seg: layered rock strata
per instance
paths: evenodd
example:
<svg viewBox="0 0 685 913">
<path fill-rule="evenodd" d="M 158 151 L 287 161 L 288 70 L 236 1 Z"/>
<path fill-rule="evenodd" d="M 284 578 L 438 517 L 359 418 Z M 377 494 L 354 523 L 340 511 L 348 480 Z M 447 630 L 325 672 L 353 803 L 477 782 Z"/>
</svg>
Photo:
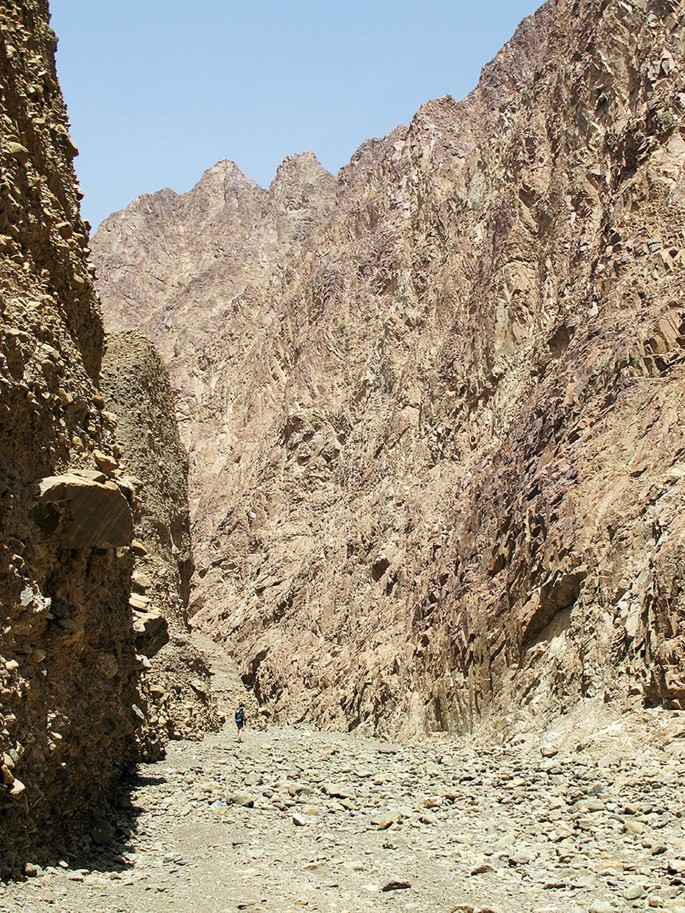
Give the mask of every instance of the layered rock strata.
<svg viewBox="0 0 685 913">
<path fill-rule="evenodd" d="M 685 709 L 685 628 L 683 499 L 685 310 L 682 302 L 685 255 L 684 23 L 682 5 L 670 0 L 551 0 L 519 28 L 463 104 L 446 97 L 422 107 L 409 127 L 364 145 L 334 183 L 323 176 L 278 195 L 281 174 L 266 196 L 225 164 L 211 170 L 191 194 L 146 196 L 103 224 L 93 245 L 107 318 L 113 326 L 137 325 L 160 345 L 169 359 L 192 452 L 197 572 L 194 604 L 199 620 L 243 662 L 244 679 L 278 716 L 393 734 L 469 727 L 496 708 L 500 727 L 565 711 L 585 696 Z M 265 225 L 290 225 L 297 214 L 297 238 Z"/>
<path fill-rule="evenodd" d="M 192 563 L 187 483 L 188 457 L 179 438 L 174 399 L 165 365 L 151 343 L 139 334 L 130 332 L 109 336 L 103 364 L 101 388 L 108 405 L 117 416 L 115 436 L 122 453 L 121 467 L 132 483 L 135 533 L 131 599 L 137 653 L 150 658 L 141 686 L 146 699 L 146 720 L 141 740 L 145 757 L 157 757 L 168 738 L 201 738 L 205 731 L 218 728 L 221 720 L 210 698 L 209 673 L 201 654 L 191 645 L 186 618 Z"/>
</svg>

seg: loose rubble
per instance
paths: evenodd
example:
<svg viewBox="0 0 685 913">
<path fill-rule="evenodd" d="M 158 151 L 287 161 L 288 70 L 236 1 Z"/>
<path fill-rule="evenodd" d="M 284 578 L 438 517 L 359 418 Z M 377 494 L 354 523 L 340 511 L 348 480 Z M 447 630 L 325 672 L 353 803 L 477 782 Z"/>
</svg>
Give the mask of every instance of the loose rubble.
<svg viewBox="0 0 685 913">
<path fill-rule="evenodd" d="M 51 904 L 62 913 L 229 913 L 240 910 L 270 913 L 359 913 L 386 909 L 430 913 L 618 913 L 635 910 L 685 912 L 685 719 L 657 711 L 645 718 L 619 717 L 578 744 L 572 736 L 597 721 L 592 707 L 569 724 L 557 747 L 536 743 L 499 745 L 440 736 L 417 745 L 397 746 L 348 734 L 322 733 L 305 726 L 248 728 L 244 744 L 237 743 L 232 727 L 198 741 L 171 742 L 166 760 L 142 766 L 118 797 L 117 808 L 103 826 L 103 846 L 86 858 L 56 858 L 49 867 L 27 866 L 25 881 L 0 888 L 0 913 L 46 913 Z M 217 698 L 225 714 L 240 694 L 236 672 L 212 644 L 201 638 L 195 641 L 213 667 Z M 248 701 L 249 718 L 263 725 Z"/>
<path fill-rule="evenodd" d="M 539 752 L 517 747 L 489 748 L 446 739 L 381 755 L 380 743 L 347 735 L 318 733 L 304 726 L 249 732 L 244 744 L 236 744 L 232 730 L 209 736 L 202 742 L 172 743 L 166 760 L 140 767 L 113 818 L 115 843 L 87 860 L 67 858 L 44 868 L 30 867 L 26 883 L 6 886 L 0 893 L 0 912 L 42 913 L 51 902 L 63 913 L 155 913 L 165 911 L 220 913 L 244 909 L 284 913 L 304 909 L 315 911 L 413 910 L 428 913 L 513 913 L 612 913 L 629 910 L 685 911 L 685 788 L 682 754 L 647 751 L 640 757 L 600 757 L 586 749 L 556 757 L 551 765 Z M 347 798 L 332 794 L 325 784 L 334 777 Z"/>
</svg>

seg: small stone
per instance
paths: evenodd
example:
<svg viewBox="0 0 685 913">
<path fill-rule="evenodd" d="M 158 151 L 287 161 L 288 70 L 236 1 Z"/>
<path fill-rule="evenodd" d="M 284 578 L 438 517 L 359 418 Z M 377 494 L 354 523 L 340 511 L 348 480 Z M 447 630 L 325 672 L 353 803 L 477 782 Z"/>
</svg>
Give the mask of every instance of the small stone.
<svg viewBox="0 0 685 913">
<path fill-rule="evenodd" d="M 527 849 L 520 849 L 509 857 L 509 865 L 516 866 L 526 865 L 533 861 L 536 856 L 535 852 Z"/>
<path fill-rule="evenodd" d="M 386 830 L 392 826 L 397 820 L 397 816 L 389 814 L 380 818 L 377 822 L 377 826 L 379 830 Z"/>
<path fill-rule="evenodd" d="M 418 805 L 422 808 L 426 808 L 430 809 L 439 808 L 442 804 L 442 798 L 434 796 L 422 800 Z"/>
<path fill-rule="evenodd" d="M 589 913 L 614 913 L 614 907 L 609 903 L 605 901 L 599 901 L 592 904 L 589 908 Z"/>
<path fill-rule="evenodd" d="M 24 867 L 24 876 L 31 878 L 38 876 L 38 867 L 34 864 L 27 862 Z"/>
<path fill-rule="evenodd" d="M 54 891 L 47 889 L 36 892 L 32 892 L 26 895 L 26 899 L 30 902 L 42 902 L 50 904 L 54 904 L 56 901 L 56 895 Z"/>
<path fill-rule="evenodd" d="M 300 813 L 309 817 L 314 816 L 318 816 L 322 814 L 322 809 L 318 806 L 310 804 L 302 806 L 299 810 Z"/>
<path fill-rule="evenodd" d="M 333 798 L 349 799 L 352 798 L 352 794 L 350 790 L 339 784 L 324 784 L 323 789 L 324 793 Z"/>
<path fill-rule="evenodd" d="M 408 881 L 400 879 L 392 879 L 386 883 L 381 889 L 382 892 L 387 892 L 397 890 L 403 890 L 411 888 L 411 883 Z"/>
<path fill-rule="evenodd" d="M 627 888 L 623 893 L 624 899 L 631 901 L 641 898 L 645 892 L 643 887 L 639 885 L 632 885 Z"/>
<path fill-rule="evenodd" d="M 302 827 L 307 825 L 307 820 L 305 816 L 301 814 L 293 814 L 292 819 L 293 824 L 296 826 Z"/>
<path fill-rule="evenodd" d="M 227 803 L 248 808 L 253 808 L 255 804 L 255 800 L 252 796 L 242 793 L 237 793 L 226 797 Z"/>
<path fill-rule="evenodd" d="M 110 475 L 119 467 L 118 461 L 112 456 L 108 455 L 97 449 L 93 450 L 93 457 L 98 468 L 105 474 Z"/>
<path fill-rule="evenodd" d="M 22 795 L 26 791 L 26 787 L 18 778 L 14 778 L 12 785 L 9 791 L 10 795 L 16 798 Z"/>
</svg>

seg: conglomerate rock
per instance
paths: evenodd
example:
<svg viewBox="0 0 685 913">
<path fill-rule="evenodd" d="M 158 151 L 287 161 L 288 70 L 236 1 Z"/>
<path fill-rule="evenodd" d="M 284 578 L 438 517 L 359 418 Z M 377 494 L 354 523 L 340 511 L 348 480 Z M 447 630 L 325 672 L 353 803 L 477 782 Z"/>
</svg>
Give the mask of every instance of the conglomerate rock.
<svg viewBox="0 0 685 913">
<path fill-rule="evenodd" d="M 94 451 L 105 457 L 113 455 L 112 421 L 96 385 L 102 351 L 103 330 L 87 257 L 88 233 L 79 216 L 79 192 L 71 162 L 75 154 L 54 69 L 55 36 L 49 28 L 46 2 L 0 4 L 0 390 L 0 614 L 0 871 L 6 872 L 28 853 L 63 846 L 75 833 L 89 828 L 130 754 L 131 736 L 138 722 L 136 679 L 138 674 L 128 599 L 130 587 L 132 518 L 124 490 L 97 467 Z"/>
<path fill-rule="evenodd" d="M 382 732 L 467 728 L 494 709 L 500 728 L 564 711 L 585 696 L 685 709 L 684 347 L 685 185 L 685 33 L 682 5 L 671 0 L 551 0 L 519 28 L 463 104 L 444 97 L 423 107 L 409 126 L 363 146 L 334 182 L 308 156 L 287 161 L 267 194 L 224 162 L 208 172 L 195 190 L 180 198 L 168 191 L 139 200 L 104 223 L 92 244 L 107 320 L 113 327 L 138 326 L 158 344 L 170 364 L 192 466 L 191 487 L 197 570 L 193 606 L 202 627 L 224 639 L 260 700 L 282 718 Z"/>
<path fill-rule="evenodd" d="M 174 400 L 166 368 L 151 343 L 139 334 L 128 332 L 109 337 L 103 362 L 102 391 L 109 407 L 117 414 L 116 439 L 122 451 L 121 468 L 134 482 L 135 554 L 132 601 L 137 651 L 152 659 L 140 685 L 148 701 L 143 741 L 145 758 L 158 757 L 168 738 L 201 738 L 206 731 L 219 728 L 220 717 L 209 696 L 208 673 L 204 660 L 190 643 L 186 617 L 192 561 L 187 483 L 188 457 L 179 439 Z"/>
<path fill-rule="evenodd" d="M 166 639 L 166 622 L 152 611 L 134 622 L 131 603 L 136 485 L 118 469 L 119 450 L 114 435 L 115 420 L 98 388 L 104 333 L 88 257 L 88 231 L 79 214 L 80 192 L 71 162 L 76 154 L 54 68 L 55 41 L 46 0 L 1 0 L 0 5 L 0 876 L 18 871 L 23 862 L 62 854 L 77 841 L 108 832 L 101 818 L 113 786 L 139 749 L 147 754 L 159 735 L 145 723 L 145 696 L 139 693 L 138 680 L 147 659 Z"/>
</svg>

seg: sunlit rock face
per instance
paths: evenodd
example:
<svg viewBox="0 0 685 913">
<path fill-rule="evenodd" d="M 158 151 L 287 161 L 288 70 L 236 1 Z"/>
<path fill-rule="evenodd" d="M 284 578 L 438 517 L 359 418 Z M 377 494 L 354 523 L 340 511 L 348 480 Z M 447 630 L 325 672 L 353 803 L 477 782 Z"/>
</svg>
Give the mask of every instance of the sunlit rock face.
<svg viewBox="0 0 685 913">
<path fill-rule="evenodd" d="M 191 490 L 197 568 L 192 599 L 198 623 L 226 642 L 261 701 L 280 718 L 399 735 L 434 729 L 462 730 L 493 714 L 503 731 L 558 714 L 583 698 L 685 708 L 684 494 L 685 162 L 682 8 L 667 1 L 552 0 L 520 27 L 463 104 L 444 97 L 421 108 L 409 127 L 365 144 L 335 180 L 309 155 L 285 161 L 270 191 L 262 191 L 226 162 L 216 166 L 184 197 L 165 191 L 139 200 L 105 222 L 92 243 L 107 320 L 114 328 L 137 326 L 160 346 L 180 395 L 179 414 L 191 455 Z"/>
<path fill-rule="evenodd" d="M 71 162 L 75 154 L 54 67 L 55 36 L 49 27 L 47 2 L 19 0 L 0 7 L 0 167 L 0 875 L 18 871 L 23 861 L 63 853 L 73 840 L 95 830 L 111 787 L 135 752 L 135 733 L 142 714 L 137 687 L 139 670 L 129 604 L 133 523 L 128 484 L 118 469 L 112 419 L 98 386 L 104 330 L 87 257 L 88 233 L 78 214 L 80 193 Z"/>
</svg>

